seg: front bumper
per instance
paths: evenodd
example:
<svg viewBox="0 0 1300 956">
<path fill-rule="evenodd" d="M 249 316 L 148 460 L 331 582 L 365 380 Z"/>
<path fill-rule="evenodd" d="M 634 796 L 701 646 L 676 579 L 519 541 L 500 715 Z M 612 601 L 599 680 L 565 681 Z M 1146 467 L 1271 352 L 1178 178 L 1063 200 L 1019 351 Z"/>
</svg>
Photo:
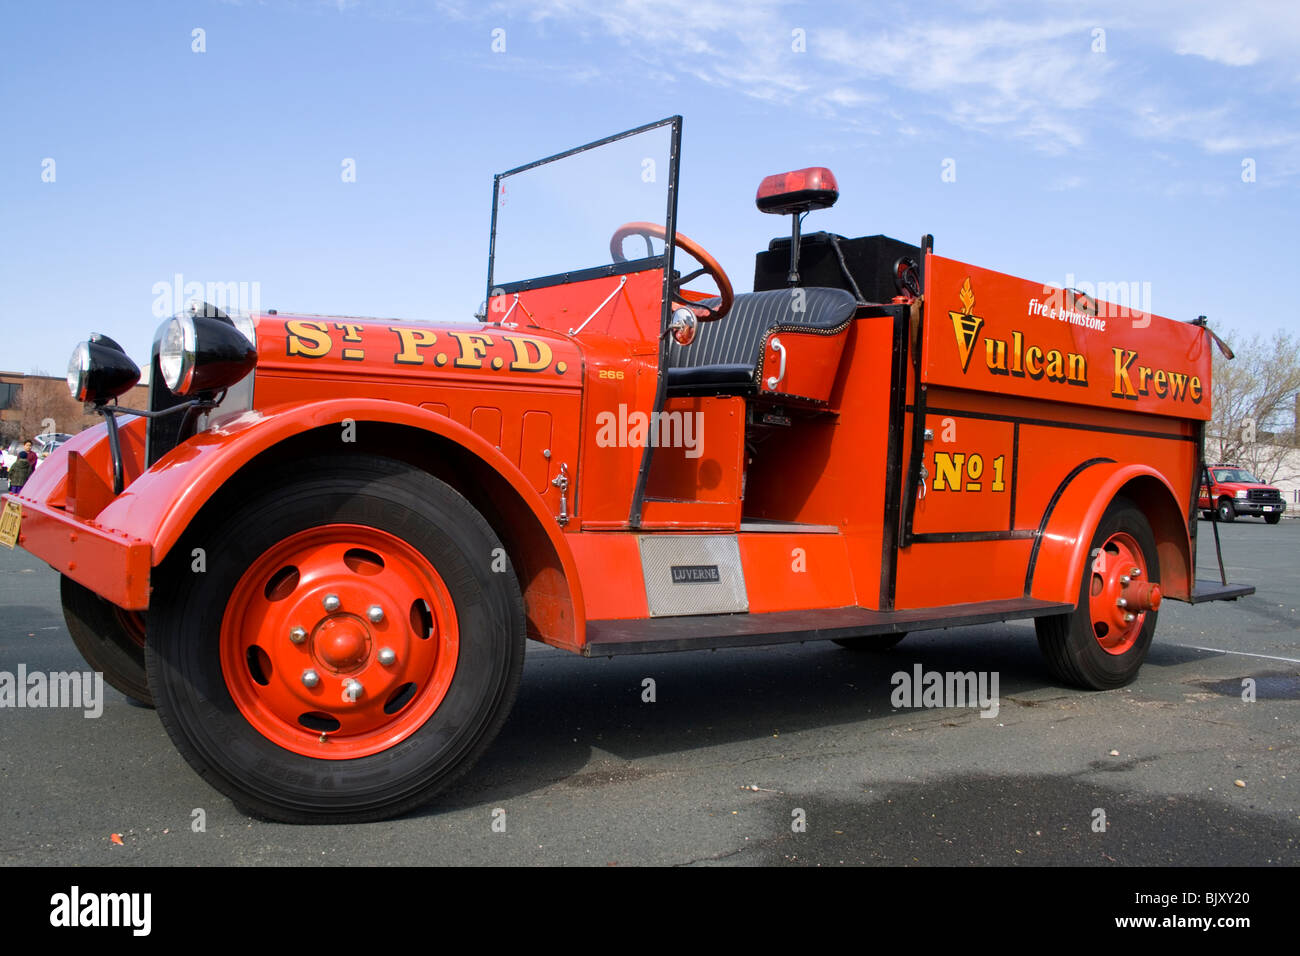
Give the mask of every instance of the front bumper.
<svg viewBox="0 0 1300 956">
<path fill-rule="evenodd" d="M 4 494 L 3 499 L 17 501 L 23 510 L 17 544 L 59 571 L 111 602 L 127 610 L 143 610 L 148 607 L 152 561 L 152 544 L 121 532 L 100 527 L 92 520 L 78 518 L 61 508 L 20 495 Z"/>
<path fill-rule="evenodd" d="M 1234 499 L 1232 504 L 1237 515 L 1259 516 L 1284 513 L 1286 509 L 1285 501 L 1258 501 Z"/>
</svg>

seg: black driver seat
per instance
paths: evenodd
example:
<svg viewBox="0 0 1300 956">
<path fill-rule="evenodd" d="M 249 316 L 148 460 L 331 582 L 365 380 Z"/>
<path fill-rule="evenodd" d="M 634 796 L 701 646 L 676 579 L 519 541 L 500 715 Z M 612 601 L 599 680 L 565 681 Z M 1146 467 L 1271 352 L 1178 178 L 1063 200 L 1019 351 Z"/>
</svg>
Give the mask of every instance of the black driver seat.
<svg viewBox="0 0 1300 956">
<path fill-rule="evenodd" d="M 729 313 L 719 321 L 700 323 L 695 340 L 691 345 L 683 347 L 670 337 L 666 376 L 669 394 L 698 393 L 752 394 L 758 391 L 758 370 L 767 336 L 774 332 L 804 332 L 832 334 L 846 329 L 857 304 L 854 295 L 844 289 L 814 287 L 736 294 Z M 715 297 L 700 304 L 714 307 L 719 300 Z"/>
</svg>

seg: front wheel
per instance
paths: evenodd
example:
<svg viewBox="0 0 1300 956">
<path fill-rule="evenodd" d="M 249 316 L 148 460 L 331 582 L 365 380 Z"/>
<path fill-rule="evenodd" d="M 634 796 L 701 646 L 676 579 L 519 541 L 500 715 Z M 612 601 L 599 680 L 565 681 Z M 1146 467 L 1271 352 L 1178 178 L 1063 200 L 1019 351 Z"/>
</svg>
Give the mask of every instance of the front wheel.
<svg viewBox="0 0 1300 956">
<path fill-rule="evenodd" d="M 1220 501 L 1217 508 L 1218 514 L 1218 519 L 1222 522 L 1229 523 L 1234 521 L 1236 516 L 1235 508 L 1231 499 L 1224 498 Z"/>
<path fill-rule="evenodd" d="M 1281 513 L 1271 513 L 1263 516 L 1269 525 L 1275 525 L 1279 523 L 1282 517 Z"/>
<path fill-rule="evenodd" d="M 1059 680 L 1085 688 L 1103 690 L 1122 686 L 1133 681 L 1144 661 L 1155 631 L 1161 597 L 1159 567 L 1154 537 L 1144 514 L 1130 500 L 1117 496 L 1104 513 L 1093 538 L 1082 576 L 1078 605 L 1072 613 L 1035 618 L 1038 641 L 1050 670 Z"/>
<path fill-rule="evenodd" d="M 524 656 L 525 618 L 517 578 L 496 560 L 502 544 L 484 518 L 451 487 L 424 473 L 386 458 L 360 456 L 302 462 L 267 480 L 269 491 L 220 520 L 205 522 L 177 552 L 201 545 L 209 554 L 207 573 L 191 573 L 187 564 L 170 564 L 149 617 L 148 673 L 163 724 L 192 767 L 244 810 L 291 823 L 360 822 L 391 817 L 423 804 L 471 766 L 503 725 L 518 686 Z"/>
<path fill-rule="evenodd" d="M 107 683 L 125 695 L 148 707 L 154 706 L 147 679 L 145 664 L 145 627 L 143 614 L 125 610 L 105 600 L 64 574 L 60 582 L 60 596 L 67 628 L 74 644 L 92 670 L 102 672 Z"/>
</svg>

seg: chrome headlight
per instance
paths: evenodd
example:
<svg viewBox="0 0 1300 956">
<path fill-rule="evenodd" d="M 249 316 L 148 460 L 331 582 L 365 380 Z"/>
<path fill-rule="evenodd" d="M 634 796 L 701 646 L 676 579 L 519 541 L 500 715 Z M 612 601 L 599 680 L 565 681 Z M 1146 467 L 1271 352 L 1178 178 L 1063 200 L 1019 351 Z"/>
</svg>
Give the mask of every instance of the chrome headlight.
<svg viewBox="0 0 1300 956">
<path fill-rule="evenodd" d="M 68 364 L 67 382 L 71 396 L 79 402 L 99 404 L 128 392 L 140 379 L 140 370 L 117 342 L 106 336 L 95 334 L 76 346 Z"/>
<path fill-rule="evenodd" d="M 162 334 L 158 355 L 159 367 L 164 383 L 175 394 L 184 396 L 226 389 L 243 379 L 255 367 L 257 354 L 252 339 L 251 319 L 247 332 L 238 328 L 234 321 L 224 316 L 216 317 L 200 314 L 178 314 L 169 321 Z"/>
<path fill-rule="evenodd" d="M 159 352 L 159 366 L 164 382 L 171 391 L 178 394 L 187 394 L 189 383 L 192 379 L 195 357 L 195 347 L 196 335 L 193 324 L 189 317 L 181 315 L 170 320 L 163 334 Z"/>
<path fill-rule="evenodd" d="M 67 382 L 69 390 L 73 398 L 84 403 L 87 399 L 87 381 L 90 364 L 88 342 L 81 342 L 75 348 L 67 366 Z"/>
</svg>

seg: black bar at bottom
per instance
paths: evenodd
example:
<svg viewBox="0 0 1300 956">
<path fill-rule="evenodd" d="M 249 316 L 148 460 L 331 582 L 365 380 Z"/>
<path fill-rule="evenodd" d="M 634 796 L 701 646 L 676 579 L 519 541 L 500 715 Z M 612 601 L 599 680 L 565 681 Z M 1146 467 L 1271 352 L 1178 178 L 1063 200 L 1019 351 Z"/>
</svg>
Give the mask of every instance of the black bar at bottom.
<svg viewBox="0 0 1300 956">
<path fill-rule="evenodd" d="M 899 633 L 954 626 L 970 625 L 1064 613 L 1073 610 L 1073 605 L 1023 598 L 930 608 L 888 611 L 851 607 L 751 614 L 747 613 L 661 617 L 646 619 L 595 620 L 587 622 L 587 644 L 582 653 L 587 657 L 800 642 L 876 634 Z"/>
</svg>

